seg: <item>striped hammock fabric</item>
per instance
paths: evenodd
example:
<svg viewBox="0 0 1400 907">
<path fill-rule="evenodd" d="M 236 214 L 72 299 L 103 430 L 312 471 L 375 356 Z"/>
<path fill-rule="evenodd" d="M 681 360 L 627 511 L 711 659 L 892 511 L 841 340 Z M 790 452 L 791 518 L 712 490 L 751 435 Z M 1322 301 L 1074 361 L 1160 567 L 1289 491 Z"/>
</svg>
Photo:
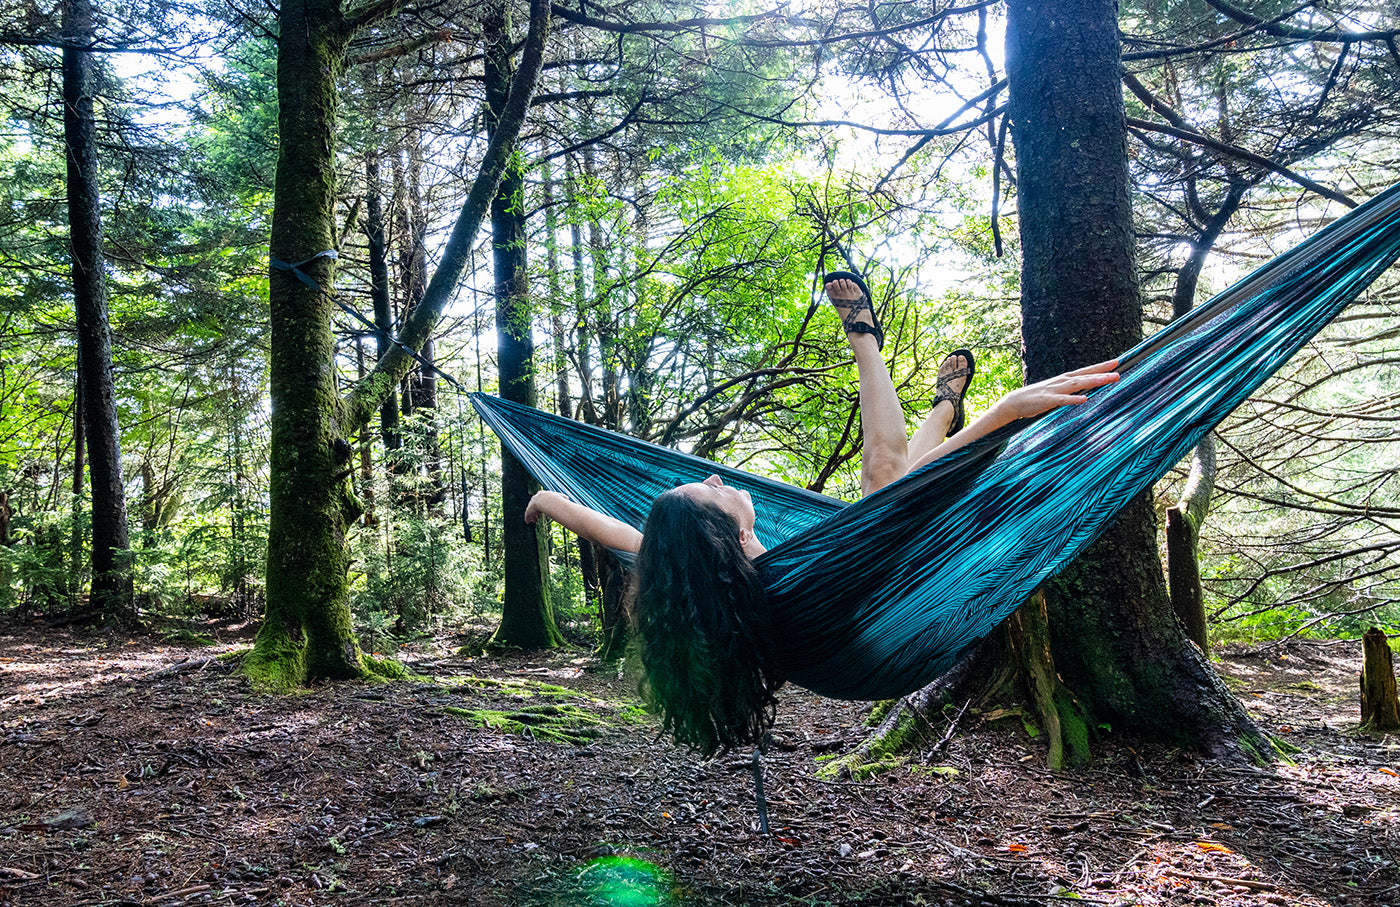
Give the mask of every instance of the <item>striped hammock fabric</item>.
<svg viewBox="0 0 1400 907">
<path fill-rule="evenodd" d="M 753 495 L 759 538 L 775 546 L 755 560 L 769 595 L 778 656 L 789 680 L 826 696 L 878 700 L 910 693 L 932 681 L 1094 540 L 1123 505 L 1148 488 L 1400 257 L 1400 192 L 1399 185 L 1374 198 L 1121 356 L 1121 381 L 1091 392 L 1089 402 L 1004 428 L 850 505 L 685 454 L 490 397 L 473 394 L 476 410 L 543 486 L 640 528 L 653 498 L 667 489 L 714 474 Z"/>
</svg>

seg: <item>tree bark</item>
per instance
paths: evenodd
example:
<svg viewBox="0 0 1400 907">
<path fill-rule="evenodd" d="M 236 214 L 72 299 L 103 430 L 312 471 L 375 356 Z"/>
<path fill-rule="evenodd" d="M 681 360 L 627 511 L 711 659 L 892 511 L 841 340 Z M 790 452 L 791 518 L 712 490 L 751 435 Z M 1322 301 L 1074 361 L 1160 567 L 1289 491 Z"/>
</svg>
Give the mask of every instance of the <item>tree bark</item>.
<svg viewBox="0 0 1400 907">
<path fill-rule="evenodd" d="M 522 518 L 529 501 L 539 486 L 514 456 L 503 446 L 501 451 L 504 560 L 504 592 L 501 621 L 491 644 L 531 650 L 556 646 L 562 643 L 549 596 L 547 537 L 538 525 L 526 524 Z M 533 407 L 536 403 L 534 364 L 533 317 L 527 274 L 523 170 L 516 161 L 507 169 L 491 207 L 498 346 L 498 373 L 501 398 Z M 489 37 L 485 60 L 486 97 L 492 120 L 500 117 L 511 81 L 510 33 L 505 2 L 494 4 L 484 24 Z"/>
<path fill-rule="evenodd" d="M 349 20 L 334 0 L 291 0 L 280 5 L 278 57 L 279 145 L 271 244 L 271 474 L 266 617 L 244 668 L 264 685 L 286 687 L 312 681 L 361 676 L 371 669 L 390 669 L 365 660 L 353 631 L 348 599 L 346 531 L 361 510 L 349 482 L 353 449 L 345 439 L 367 424 L 409 369 L 412 359 L 399 345 L 392 346 L 343 400 L 336 393 L 332 329 L 333 257 L 336 232 L 334 140 L 338 94 L 348 43 L 356 28 L 394 11 L 393 4 L 369 4 Z M 411 350 L 423 346 L 466 269 L 470 250 L 517 139 L 542 62 L 549 17 L 548 0 L 531 0 L 531 18 L 519 75 L 511 87 L 509 99 L 422 302 L 405 322 L 396 341 Z"/>
<path fill-rule="evenodd" d="M 1397 683 L 1393 665 L 1393 656 L 1384 632 L 1377 627 L 1371 627 L 1363 636 L 1363 668 L 1360 678 L 1361 729 L 1368 732 L 1387 733 L 1400 730 L 1400 701 L 1397 697 Z"/>
<path fill-rule="evenodd" d="M 133 590 L 128 553 L 129 543 L 108 310 L 100 194 L 100 176 L 94 113 L 95 76 L 93 52 L 76 46 L 64 46 L 63 57 L 64 128 L 67 163 L 67 191 L 80 373 L 92 503 L 92 607 L 105 619 L 134 623 Z M 96 14 L 92 0 L 67 0 L 63 7 L 63 30 L 68 40 L 86 44 L 95 40 Z"/>
<path fill-rule="evenodd" d="M 1008 4 L 1007 57 L 1009 109 L 1016 152 L 1022 248 L 1022 308 L 1027 380 L 1031 382 L 1117 355 L 1141 337 L 1142 311 L 1136 277 L 1116 4 L 1109 0 L 1014 0 Z M 1182 634 L 1171 611 L 1157 554 L 1155 518 L 1148 495 L 1130 504 L 1093 547 L 1045 588 L 1050 640 L 1056 670 L 1092 722 L 1220 755 L 1266 755 L 1263 737 L 1196 648 Z"/>
</svg>

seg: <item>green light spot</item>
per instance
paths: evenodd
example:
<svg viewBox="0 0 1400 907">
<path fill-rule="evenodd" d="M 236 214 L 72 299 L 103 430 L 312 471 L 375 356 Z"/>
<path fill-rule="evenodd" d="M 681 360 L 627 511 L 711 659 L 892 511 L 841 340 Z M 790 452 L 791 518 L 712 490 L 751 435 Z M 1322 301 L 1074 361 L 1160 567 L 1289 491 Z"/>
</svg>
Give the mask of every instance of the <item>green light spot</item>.
<svg viewBox="0 0 1400 907">
<path fill-rule="evenodd" d="M 588 907 L 660 907 L 671 903 L 671 879 L 664 870 L 645 860 L 633 857 L 609 856 L 592 860 L 580 870 L 579 879 L 586 894 Z"/>
</svg>

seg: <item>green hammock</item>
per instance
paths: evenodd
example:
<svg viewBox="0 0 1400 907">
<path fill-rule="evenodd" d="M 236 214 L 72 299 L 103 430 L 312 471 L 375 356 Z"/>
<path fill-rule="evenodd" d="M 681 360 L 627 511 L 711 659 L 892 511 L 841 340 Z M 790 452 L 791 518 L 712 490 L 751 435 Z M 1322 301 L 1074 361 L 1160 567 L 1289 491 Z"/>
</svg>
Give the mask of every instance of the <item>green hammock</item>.
<svg viewBox="0 0 1400 907">
<path fill-rule="evenodd" d="M 775 546 L 756 560 L 770 599 L 772 632 L 781 666 L 789 680 L 829 697 L 887 699 L 922 688 L 1092 542 L 1126 502 L 1151 486 L 1400 256 L 1400 191 L 1399 185 L 1361 206 L 1120 357 L 1121 381 L 1091 392 L 1089 402 L 1004 428 L 850 505 L 642 441 L 478 394 L 471 398 L 479 413 L 543 486 L 640 528 L 654 497 L 668 489 L 716 473 L 754 496 L 758 537 Z"/>
</svg>

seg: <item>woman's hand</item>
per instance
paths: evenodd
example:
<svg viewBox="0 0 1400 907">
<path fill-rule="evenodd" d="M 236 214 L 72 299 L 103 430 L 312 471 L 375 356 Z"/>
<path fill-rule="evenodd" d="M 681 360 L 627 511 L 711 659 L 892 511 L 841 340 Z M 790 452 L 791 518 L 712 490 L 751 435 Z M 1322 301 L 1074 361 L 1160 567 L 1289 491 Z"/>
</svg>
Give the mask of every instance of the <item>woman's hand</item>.
<svg viewBox="0 0 1400 907">
<path fill-rule="evenodd" d="M 1120 376 L 1116 371 L 1118 360 L 1114 359 L 1069 372 L 1010 392 L 994 405 L 1003 424 L 1019 419 L 1034 417 L 1064 405 L 1077 405 L 1087 401 L 1086 391 L 1118 381 Z"/>
<path fill-rule="evenodd" d="M 544 509 L 547 505 L 545 500 L 547 496 L 551 495 L 554 493 L 543 490 L 536 493 L 531 497 L 524 514 L 524 521 L 528 524 L 535 524 L 541 516 L 547 516 Z"/>
</svg>

